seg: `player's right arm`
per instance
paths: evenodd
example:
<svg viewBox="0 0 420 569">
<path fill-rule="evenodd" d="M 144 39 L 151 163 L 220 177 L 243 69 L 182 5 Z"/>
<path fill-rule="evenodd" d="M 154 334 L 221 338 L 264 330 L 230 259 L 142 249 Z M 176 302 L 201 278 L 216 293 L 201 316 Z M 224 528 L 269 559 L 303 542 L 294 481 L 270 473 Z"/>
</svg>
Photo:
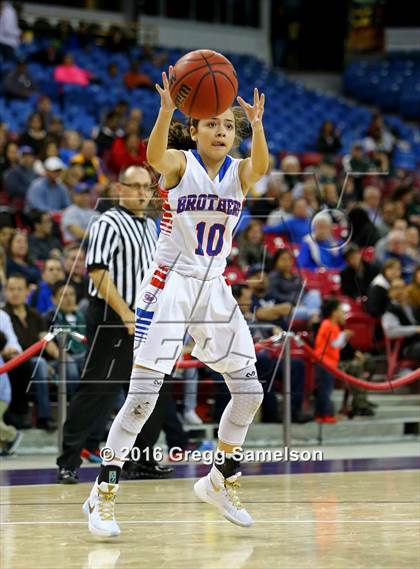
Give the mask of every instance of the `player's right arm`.
<svg viewBox="0 0 420 569">
<path fill-rule="evenodd" d="M 163 89 L 160 85 L 156 84 L 156 88 L 161 98 L 161 106 L 158 117 L 149 138 L 147 149 L 147 160 L 150 165 L 165 177 L 167 186 L 172 186 L 177 184 L 181 178 L 185 170 L 186 163 L 184 154 L 181 151 L 167 148 L 169 131 L 173 113 L 176 107 L 171 98 L 168 78 L 165 72 L 162 73 Z M 169 67 L 169 74 L 172 74 L 172 67 Z"/>
</svg>

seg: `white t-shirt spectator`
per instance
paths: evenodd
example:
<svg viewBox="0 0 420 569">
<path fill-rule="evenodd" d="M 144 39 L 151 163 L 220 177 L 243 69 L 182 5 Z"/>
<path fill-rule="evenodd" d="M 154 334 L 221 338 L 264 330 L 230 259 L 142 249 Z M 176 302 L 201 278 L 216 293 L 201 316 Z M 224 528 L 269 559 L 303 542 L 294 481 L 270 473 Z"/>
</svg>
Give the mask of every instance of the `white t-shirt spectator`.
<svg viewBox="0 0 420 569">
<path fill-rule="evenodd" d="M 61 227 L 65 241 L 73 241 L 78 239 L 67 229 L 72 225 L 77 225 L 86 231 L 95 218 L 100 215 L 98 212 L 90 208 L 82 208 L 74 204 L 72 204 L 64 210 L 61 220 Z"/>
</svg>

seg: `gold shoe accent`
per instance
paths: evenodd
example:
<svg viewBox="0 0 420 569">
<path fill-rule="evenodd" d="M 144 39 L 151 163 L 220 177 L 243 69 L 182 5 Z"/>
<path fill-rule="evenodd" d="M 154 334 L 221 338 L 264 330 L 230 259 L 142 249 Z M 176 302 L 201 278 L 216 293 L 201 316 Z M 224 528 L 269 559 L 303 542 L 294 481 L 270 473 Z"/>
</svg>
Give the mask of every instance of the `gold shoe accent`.
<svg viewBox="0 0 420 569">
<path fill-rule="evenodd" d="M 243 508 L 243 507 L 237 494 L 237 489 L 240 488 L 240 484 L 237 480 L 230 482 L 226 480 L 224 481 L 224 485 L 226 492 L 226 493 L 230 501 L 238 510 Z"/>
<path fill-rule="evenodd" d="M 111 520 L 111 522 L 114 518 L 114 510 L 116 495 L 116 493 L 112 492 L 105 492 L 98 488 L 98 510 L 100 517 L 102 521 Z"/>
</svg>

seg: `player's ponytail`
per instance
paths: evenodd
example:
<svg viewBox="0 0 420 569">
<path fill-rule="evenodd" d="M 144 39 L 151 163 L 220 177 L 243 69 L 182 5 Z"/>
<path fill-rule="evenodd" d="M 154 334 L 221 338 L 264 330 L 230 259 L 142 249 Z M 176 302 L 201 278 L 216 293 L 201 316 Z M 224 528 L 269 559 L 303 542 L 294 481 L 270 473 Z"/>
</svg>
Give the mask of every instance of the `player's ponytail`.
<svg viewBox="0 0 420 569">
<path fill-rule="evenodd" d="M 191 138 L 189 126 L 188 127 L 182 123 L 178 121 L 174 121 L 170 126 L 169 130 L 168 141 L 168 149 L 187 150 L 192 149 L 196 147 L 195 143 Z"/>
</svg>

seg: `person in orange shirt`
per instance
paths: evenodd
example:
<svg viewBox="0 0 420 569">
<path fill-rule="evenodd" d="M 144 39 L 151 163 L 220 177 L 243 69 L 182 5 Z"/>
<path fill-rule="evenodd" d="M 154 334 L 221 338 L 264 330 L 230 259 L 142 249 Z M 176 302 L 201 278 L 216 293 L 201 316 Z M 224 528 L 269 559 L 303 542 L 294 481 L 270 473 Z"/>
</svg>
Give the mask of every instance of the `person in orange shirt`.
<svg viewBox="0 0 420 569">
<path fill-rule="evenodd" d="M 342 330 L 345 320 L 345 314 L 339 300 L 334 298 L 328 298 L 324 300 L 321 308 L 322 320 L 316 335 L 314 353 L 326 363 L 338 369 L 340 358 L 340 351 L 346 344 L 348 340 L 354 333 L 350 330 Z M 315 417 L 317 422 L 322 423 L 335 423 L 336 419 L 331 398 L 335 383 L 335 376 L 320 366 L 316 366 L 315 387 L 316 385 L 315 408 Z"/>
</svg>

